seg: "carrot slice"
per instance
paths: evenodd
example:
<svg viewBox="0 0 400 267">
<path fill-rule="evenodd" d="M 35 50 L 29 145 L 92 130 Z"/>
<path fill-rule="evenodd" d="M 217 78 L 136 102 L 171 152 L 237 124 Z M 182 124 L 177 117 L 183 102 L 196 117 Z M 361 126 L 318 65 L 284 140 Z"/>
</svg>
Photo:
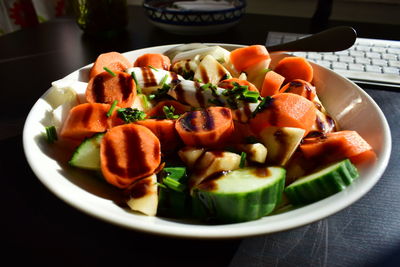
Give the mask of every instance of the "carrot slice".
<svg viewBox="0 0 400 267">
<path fill-rule="evenodd" d="M 128 61 L 128 59 L 121 54 L 117 52 L 107 52 L 109 53 L 104 53 L 99 55 L 94 63 L 94 64 L 90 70 L 89 75 L 89 79 L 104 71 L 104 67 L 106 67 L 111 70 L 114 71 L 124 71 L 133 65 Z"/>
<path fill-rule="evenodd" d="M 214 147 L 221 147 L 227 142 L 234 130 L 234 127 L 231 110 L 224 107 L 211 107 L 206 109 L 188 112 L 181 116 L 175 123 L 175 127 L 180 137 L 187 146 Z"/>
<path fill-rule="evenodd" d="M 170 59 L 166 56 L 162 54 L 156 53 L 149 53 L 145 54 L 141 55 L 143 56 L 138 57 L 134 63 L 134 67 L 149 67 L 149 66 L 154 68 L 168 70 L 170 69 L 171 65 Z"/>
<path fill-rule="evenodd" d="M 255 86 L 255 85 L 245 80 L 243 80 L 236 78 L 232 78 L 230 79 L 226 79 L 219 82 L 218 87 L 220 87 L 226 89 L 233 89 L 234 87 L 234 83 L 237 83 L 242 86 L 248 86 L 248 90 L 251 91 L 257 91 L 258 93 L 258 89 Z"/>
<path fill-rule="evenodd" d="M 315 105 L 310 101 L 298 95 L 289 93 L 282 93 L 270 97 L 265 107 L 261 112 L 257 113 L 255 117 L 250 120 L 250 125 L 255 134 L 259 134 L 264 128 L 269 126 L 288 127 L 293 127 L 305 129 L 305 136 L 310 131 L 316 119 L 316 114 Z"/>
<path fill-rule="evenodd" d="M 283 93 L 290 93 L 297 94 L 306 98 L 311 101 L 315 99 L 316 93 L 316 88 L 308 82 L 300 79 L 294 79 L 281 88 L 280 92 Z"/>
<path fill-rule="evenodd" d="M 249 67 L 258 63 L 263 60 L 270 59 L 270 56 L 265 46 L 259 45 L 254 45 L 245 47 L 242 48 L 238 48 L 230 52 L 230 60 L 237 71 L 241 72 L 242 71 Z"/>
<path fill-rule="evenodd" d="M 177 101 L 173 100 L 167 100 L 163 101 L 160 101 L 157 105 L 152 108 L 147 112 L 146 112 L 148 117 L 164 117 L 165 115 L 164 111 L 163 110 L 164 106 L 171 107 L 171 106 L 174 107 L 175 111 L 174 114 L 180 115 L 190 110 L 191 108 L 190 106 L 184 105 Z"/>
<path fill-rule="evenodd" d="M 139 179 L 153 174 L 160 164 L 161 160 L 160 143 L 157 137 L 147 128 L 143 126 L 135 124 L 125 124 L 110 129 L 104 136 L 100 146 L 100 151 L 101 171 L 107 182 L 119 188 L 126 188 L 135 181 Z"/>
<path fill-rule="evenodd" d="M 360 164 L 375 159 L 376 155 L 371 146 L 355 131 L 346 130 L 336 132 L 328 133 L 320 137 L 306 138 L 300 148 L 304 155 L 308 158 L 312 158 L 324 163 L 333 162 L 346 158 L 350 158 L 351 162 Z"/>
<path fill-rule="evenodd" d="M 311 65 L 305 58 L 301 57 L 285 57 L 279 61 L 275 67 L 274 71 L 280 74 L 285 77 L 285 83 L 289 82 L 295 79 L 301 79 L 308 82 L 311 82 L 313 78 L 313 69 Z"/>
<path fill-rule="evenodd" d="M 145 120 L 138 121 L 135 123 L 144 126 L 151 130 L 159 139 L 161 144 L 161 150 L 164 152 L 169 152 L 173 151 L 178 148 L 181 143 L 180 139 L 175 128 L 175 121 L 167 119 L 147 119 Z"/>
<path fill-rule="evenodd" d="M 61 137 L 70 139 L 81 140 L 86 137 L 91 137 L 94 133 L 103 132 L 112 127 L 118 125 L 123 124 L 123 121 L 117 117 L 117 111 L 118 107 L 116 107 L 112 113 L 112 115 L 108 117 L 107 114 L 111 108 L 111 104 L 91 103 L 85 103 L 74 107 L 71 109 L 62 127 L 60 134 Z"/>
<path fill-rule="evenodd" d="M 97 75 L 90 80 L 87 87 L 86 92 L 86 100 L 90 103 L 105 103 L 112 104 L 116 99 L 118 102 L 118 106 L 123 107 L 131 107 L 137 94 L 136 89 L 136 85 L 131 75 L 127 73 L 118 71 L 114 72 L 115 76 L 105 71 Z"/>
<path fill-rule="evenodd" d="M 271 96 L 276 94 L 279 93 L 279 89 L 280 89 L 285 79 L 282 75 L 279 74 L 274 71 L 270 70 L 265 75 L 260 94 L 262 97 Z"/>
</svg>

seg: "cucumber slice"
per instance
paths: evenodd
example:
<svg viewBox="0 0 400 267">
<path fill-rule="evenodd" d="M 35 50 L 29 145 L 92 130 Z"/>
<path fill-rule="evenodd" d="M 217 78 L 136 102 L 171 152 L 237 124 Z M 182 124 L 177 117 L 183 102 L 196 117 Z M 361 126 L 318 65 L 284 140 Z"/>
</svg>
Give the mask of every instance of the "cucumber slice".
<svg viewBox="0 0 400 267">
<path fill-rule="evenodd" d="M 263 167 L 259 168 L 253 167 L 248 167 L 239 169 L 223 174 L 215 179 L 208 179 L 208 181 L 202 183 L 195 188 L 193 196 L 193 209 L 195 217 L 200 217 L 207 220 L 216 220 L 217 222 L 228 223 L 240 222 L 254 220 L 262 217 L 270 213 L 281 200 L 281 196 L 284 188 L 285 178 L 285 169 L 278 167 Z"/>
<path fill-rule="evenodd" d="M 103 137 L 105 133 L 98 133 L 89 138 L 86 139 L 78 146 L 73 154 L 69 163 L 72 166 L 84 169 L 95 170 L 100 170 L 100 144 Z"/>
<path fill-rule="evenodd" d="M 351 163 L 349 159 L 344 160 L 330 165 L 329 166 L 311 174 L 300 178 L 285 188 L 285 192 L 290 201 L 294 205 L 308 204 L 320 200 L 343 190 L 355 180 L 359 175 L 355 166 Z"/>
</svg>

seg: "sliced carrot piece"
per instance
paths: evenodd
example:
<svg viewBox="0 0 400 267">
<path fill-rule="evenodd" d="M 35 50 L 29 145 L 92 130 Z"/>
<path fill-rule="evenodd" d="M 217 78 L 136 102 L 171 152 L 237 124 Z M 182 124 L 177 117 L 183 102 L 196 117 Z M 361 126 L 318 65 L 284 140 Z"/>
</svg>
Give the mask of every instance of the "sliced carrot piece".
<svg viewBox="0 0 400 267">
<path fill-rule="evenodd" d="M 289 82 L 295 79 L 301 79 L 308 82 L 311 82 L 313 78 L 313 69 L 311 65 L 305 58 L 301 57 L 285 57 L 279 61 L 275 67 L 274 71 L 280 74 L 285 77 L 285 83 Z"/>
<path fill-rule="evenodd" d="M 131 107 L 134 101 L 137 94 L 136 89 L 136 85 L 131 75 L 127 73 L 118 71 L 114 72 L 115 76 L 105 71 L 97 75 L 90 80 L 87 87 L 86 92 L 86 100 L 90 103 L 105 103 L 112 104 L 116 99 L 118 102 L 118 106 L 123 107 Z"/>
<path fill-rule="evenodd" d="M 310 101 L 298 95 L 289 93 L 281 93 L 271 97 L 263 110 L 256 114 L 254 118 L 250 120 L 250 125 L 254 133 L 259 134 L 264 128 L 269 126 L 288 127 L 293 127 L 305 129 L 305 136 L 310 131 L 316 119 L 316 114 L 315 105 Z"/>
<path fill-rule="evenodd" d="M 234 83 L 237 83 L 242 86 L 248 86 L 248 90 L 251 91 L 257 91 L 258 93 L 258 89 L 255 87 L 256 86 L 248 81 L 235 78 L 231 78 L 229 79 L 225 79 L 218 83 L 218 87 L 220 87 L 226 89 L 233 89 L 234 87 Z"/>
<path fill-rule="evenodd" d="M 125 57 L 121 54 L 117 52 L 107 52 L 109 53 L 104 53 L 99 55 L 94 63 L 94 64 L 90 70 L 89 75 L 89 79 L 104 71 L 104 66 L 112 71 L 124 71 L 130 67 L 132 67 L 132 65 L 126 57 Z"/>
<path fill-rule="evenodd" d="M 171 64 L 170 59 L 166 56 L 162 54 L 156 53 L 146 53 L 148 54 L 144 54 L 136 59 L 134 63 L 134 67 L 150 67 L 148 66 L 158 69 L 170 70 Z"/>
<path fill-rule="evenodd" d="M 279 74 L 274 71 L 270 70 L 265 75 L 260 94 L 263 97 L 270 96 L 274 95 L 278 93 L 285 79 L 282 75 Z"/>
<path fill-rule="evenodd" d="M 290 93 L 297 94 L 306 98 L 311 101 L 315 99 L 316 93 L 316 89 L 313 85 L 306 81 L 299 79 L 294 79 L 283 86 L 280 91 L 282 93 Z"/>
<path fill-rule="evenodd" d="M 139 179 L 153 174 L 160 164 L 161 160 L 160 143 L 154 133 L 147 128 L 143 126 L 135 124 L 125 124 L 110 129 L 104 136 L 100 146 L 100 151 L 101 171 L 107 182 L 119 188 L 126 188 L 135 181 Z"/>
<path fill-rule="evenodd" d="M 173 100 L 163 100 L 165 101 L 161 101 L 155 106 L 148 111 L 146 112 L 148 117 L 164 117 L 165 115 L 164 111 L 163 110 L 164 106 L 171 107 L 171 106 L 175 108 L 174 114 L 180 115 L 190 110 L 191 108 L 190 106 L 184 105 L 177 101 Z"/>
<path fill-rule="evenodd" d="M 91 137 L 94 133 L 103 132 L 112 127 L 118 125 L 123 124 L 123 121 L 117 117 L 117 111 L 118 107 L 115 108 L 111 116 L 108 117 L 107 114 L 111 108 L 111 104 L 91 103 L 85 103 L 74 107 L 70 110 L 68 115 L 62 127 L 60 134 L 61 137 L 70 139 L 81 140 L 86 137 Z"/>
<path fill-rule="evenodd" d="M 161 144 L 161 148 L 163 152 L 169 152 L 173 151 L 178 148 L 181 143 L 180 139 L 175 128 L 175 121 L 168 119 L 147 119 L 145 120 L 138 121 L 135 123 L 144 126 L 151 130 L 159 139 Z"/>
<path fill-rule="evenodd" d="M 175 124 L 176 130 L 186 146 L 205 147 L 222 147 L 229 139 L 234 130 L 234 127 L 231 110 L 224 107 L 211 107 L 207 109 L 187 112 L 178 119 Z"/>
<path fill-rule="evenodd" d="M 270 59 L 270 56 L 265 46 L 259 45 L 254 45 L 245 47 L 241 48 L 238 48 L 230 52 L 230 60 L 237 71 L 241 72 L 247 68 L 260 62 L 260 61 Z"/>
<path fill-rule="evenodd" d="M 348 157 L 354 163 L 362 163 L 376 158 L 376 155 L 371 146 L 355 131 L 346 130 L 336 132 L 328 133 L 320 137 L 306 138 L 300 148 L 304 155 L 308 158 L 312 158 L 324 163 L 337 161 Z"/>
</svg>

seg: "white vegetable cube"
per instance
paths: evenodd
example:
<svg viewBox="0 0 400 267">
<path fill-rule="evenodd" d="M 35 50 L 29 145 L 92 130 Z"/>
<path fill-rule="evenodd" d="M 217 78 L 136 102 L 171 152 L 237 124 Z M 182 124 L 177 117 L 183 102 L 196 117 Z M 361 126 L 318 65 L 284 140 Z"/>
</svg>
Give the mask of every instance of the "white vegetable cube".
<svg viewBox="0 0 400 267">
<path fill-rule="evenodd" d="M 62 80 L 55 81 L 52 83 L 52 87 L 50 91 L 43 97 L 55 110 L 59 106 L 67 102 L 69 102 L 74 106 L 78 104 L 85 103 L 86 99 L 85 94 L 87 86 L 87 83 L 73 80 L 62 79 Z"/>
<path fill-rule="evenodd" d="M 227 69 L 221 64 L 212 56 L 208 55 L 203 58 L 198 66 L 196 71 L 194 75 L 194 80 L 196 80 L 200 81 L 204 83 L 210 83 L 216 85 L 222 80 L 227 79 L 225 78 L 231 77 L 231 75 Z"/>
<path fill-rule="evenodd" d="M 178 151 L 178 155 L 188 168 L 192 169 L 197 160 L 202 156 L 205 151 L 205 149 L 203 148 L 197 148 L 187 147 Z"/>
<path fill-rule="evenodd" d="M 301 141 L 304 135 L 305 131 L 304 129 L 291 127 L 278 127 L 270 126 L 262 130 L 260 134 L 261 141 L 266 147 L 268 151 L 267 160 L 268 162 L 282 166 L 286 165 L 289 160 L 297 148 Z"/>
<path fill-rule="evenodd" d="M 247 144 L 239 145 L 239 149 L 247 154 L 246 158 L 247 160 L 259 163 L 265 163 L 267 156 L 267 149 L 263 144 L 259 143 L 254 143 L 256 144 Z"/>
<path fill-rule="evenodd" d="M 155 216 L 157 212 L 158 201 L 157 182 L 157 178 L 156 174 L 151 175 L 151 176 L 141 179 L 134 184 L 131 189 L 131 196 L 127 203 L 127 204 L 132 210 L 137 211 L 149 216 Z"/>
</svg>

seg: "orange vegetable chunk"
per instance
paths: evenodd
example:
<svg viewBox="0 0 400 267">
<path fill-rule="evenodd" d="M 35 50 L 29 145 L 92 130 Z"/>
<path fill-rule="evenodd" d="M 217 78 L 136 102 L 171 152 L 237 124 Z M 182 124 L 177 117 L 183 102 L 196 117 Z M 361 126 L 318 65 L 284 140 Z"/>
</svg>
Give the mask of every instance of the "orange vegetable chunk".
<svg viewBox="0 0 400 267">
<path fill-rule="evenodd" d="M 146 53 L 148 54 L 144 54 L 136 59 L 134 63 L 134 67 L 150 67 L 148 66 L 158 69 L 170 70 L 171 64 L 170 59 L 166 56 L 162 54 L 156 53 Z"/>
<path fill-rule="evenodd" d="M 296 79 L 301 79 L 308 82 L 311 82 L 313 78 L 313 69 L 311 65 L 305 58 L 301 57 L 286 57 L 281 59 L 275 67 L 274 71 L 280 74 L 285 77 L 285 83 L 289 82 Z"/>
<path fill-rule="evenodd" d="M 95 76 L 100 73 L 104 72 L 104 66 L 112 71 L 124 71 L 132 66 L 128 59 L 121 54 L 117 52 L 107 52 L 109 53 L 104 53 L 99 55 L 94 63 L 94 64 L 90 70 L 89 75 L 89 79 L 93 78 Z"/>
<path fill-rule="evenodd" d="M 263 60 L 270 59 L 270 56 L 265 46 L 259 45 L 254 45 L 245 47 L 241 48 L 238 48 L 230 52 L 230 60 L 237 71 L 241 72 L 247 68 L 256 64 Z"/>
<path fill-rule="evenodd" d="M 297 94 L 306 98 L 311 101 L 315 99 L 316 93 L 316 88 L 311 84 L 310 83 L 300 79 L 294 79 L 283 86 L 280 90 L 281 93 L 290 93 Z"/>
<path fill-rule="evenodd" d="M 243 80 L 236 78 L 232 78 L 230 79 L 226 79 L 219 82 L 218 87 L 220 87 L 226 89 L 232 89 L 234 88 L 234 84 L 235 82 L 242 86 L 248 86 L 248 90 L 251 91 L 257 91 L 258 93 L 258 89 L 251 83 L 249 81 Z"/>
<path fill-rule="evenodd" d="M 143 126 L 134 123 L 117 126 L 109 130 L 104 136 L 100 146 L 100 152 L 101 170 L 104 177 L 107 182 L 119 188 L 126 188 L 134 182 L 141 178 L 146 177 L 154 173 L 160 164 L 161 160 L 160 141 L 151 130 Z"/>
<path fill-rule="evenodd" d="M 278 93 L 285 79 L 282 75 L 279 74 L 274 71 L 270 70 L 265 75 L 260 94 L 263 97 L 270 96 L 274 95 Z"/>
<path fill-rule="evenodd" d="M 164 111 L 163 110 L 164 106 L 171 107 L 171 106 L 175 108 L 174 114 L 180 115 L 190 110 L 191 108 L 190 106 L 184 105 L 179 102 L 175 100 L 163 100 L 165 101 L 161 101 L 155 106 L 148 111 L 146 112 L 148 117 L 155 117 L 153 116 L 160 117 L 164 117 L 165 115 Z"/>
<path fill-rule="evenodd" d="M 310 101 L 298 95 L 289 93 L 281 93 L 271 97 L 267 106 L 252 119 L 250 121 L 250 126 L 255 134 L 259 134 L 265 127 L 272 126 L 301 128 L 305 130 L 305 136 L 310 131 L 316 119 L 316 112 L 315 105 Z"/>
<path fill-rule="evenodd" d="M 62 127 L 60 134 L 61 137 L 70 139 L 81 140 L 85 138 L 85 137 L 89 137 L 96 133 L 103 132 L 112 127 L 123 123 L 123 121 L 117 117 L 117 111 L 118 107 L 115 108 L 114 111 L 110 117 L 107 117 L 107 114 L 111 107 L 111 104 L 91 103 L 85 103 L 74 107 L 71 109 Z"/>
<path fill-rule="evenodd" d="M 117 76 L 112 76 L 109 72 L 104 71 L 91 79 L 88 84 L 86 91 L 86 100 L 90 103 L 105 103 L 112 104 L 116 99 L 118 102 L 118 106 L 123 107 L 131 107 L 134 101 L 137 94 L 136 89 L 136 85 L 131 75 L 127 73 L 118 71 L 113 73 Z"/>
<path fill-rule="evenodd" d="M 202 147 L 222 147 L 229 139 L 234 130 L 234 127 L 231 110 L 224 107 L 210 107 L 206 109 L 187 112 L 178 119 L 175 124 L 176 129 L 180 137 L 187 146 Z"/>
</svg>

